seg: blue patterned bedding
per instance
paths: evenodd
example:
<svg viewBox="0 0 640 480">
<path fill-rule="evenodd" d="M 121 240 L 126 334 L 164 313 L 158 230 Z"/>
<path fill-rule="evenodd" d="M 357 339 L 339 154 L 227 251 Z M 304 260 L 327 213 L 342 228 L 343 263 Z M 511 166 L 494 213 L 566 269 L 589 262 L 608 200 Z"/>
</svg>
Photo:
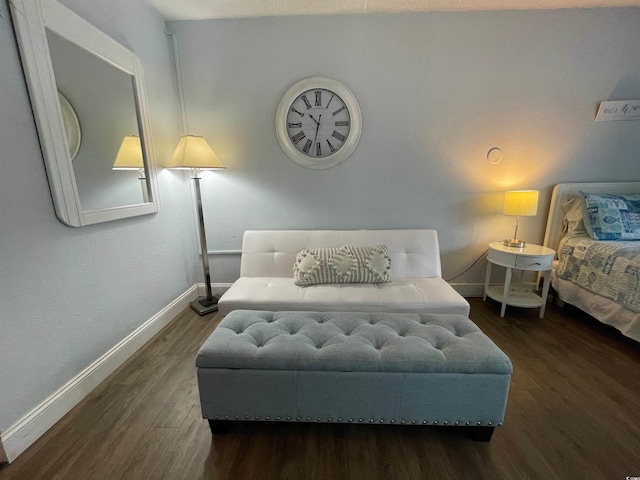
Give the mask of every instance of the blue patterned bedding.
<svg viewBox="0 0 640 480">
<path fill-rule="evenodd" d="M 560 251 L 556 275 L 560 278 L 571 282 L 592 292 L 612 300 L 621 305 L 633 311 L 640 313 L 640 241 L 598 241 L 585 237 L 572 237 L 565 242 Z"/>
</svg>

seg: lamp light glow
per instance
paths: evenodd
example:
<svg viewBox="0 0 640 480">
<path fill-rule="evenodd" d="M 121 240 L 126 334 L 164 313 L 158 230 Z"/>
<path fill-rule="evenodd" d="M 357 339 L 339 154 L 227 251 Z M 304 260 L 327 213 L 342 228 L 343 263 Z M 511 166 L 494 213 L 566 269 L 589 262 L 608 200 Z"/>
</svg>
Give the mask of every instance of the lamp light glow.
<svg viewBox="0 0 640 480">
<path fill-rule="evenodd" d="M 540 193 L 536 190 L 519 190 L 517 191 L 509 191 L 505 192 L 503 214 L 511 216 L 516 216 L 516 224 L 513 238 L 504 240 L 504 245 L 512 247 L 521 248 L 525 247 L 525 242 L 517 238 L 520 216 L 533 216 L 537 215 L 538 199 Z"/>
</svg>

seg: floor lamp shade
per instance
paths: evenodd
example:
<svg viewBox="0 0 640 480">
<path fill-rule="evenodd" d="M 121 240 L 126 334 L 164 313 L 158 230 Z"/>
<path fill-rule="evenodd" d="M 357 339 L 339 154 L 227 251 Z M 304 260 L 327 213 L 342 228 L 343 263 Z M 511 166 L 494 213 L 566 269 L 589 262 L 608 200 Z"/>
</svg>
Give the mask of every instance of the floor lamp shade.
<svg viewBox="0 0 640 480">
<path fill-rule="evenodd" d="M 212 295 L 211 282 L 203 212 L 200 185 L 199 170 L 208 169 L 224 169 L 225 167 L 203 137 L 189 135 L 185 135 L 180 140 L 173 154 L 165 167 L 171 169 L 192 169 L 197 207 L 199 233 L 203 268 L 206 292 L 206 296 L 198 298 L 189 305 L 200 315 L 205 315 L 217 311 L 217 305 L 218 299 Z"/>
<path fill-rule="evenodd" d="M 172 169 L 224 169 L 225 167 L 212 149 L 202 136 L 184 135 L 180 140 L 174 152 L 165 167 Z"/>
<path fill-rule="evenodd" d="M 129 135 L 124 137 L 116 156 L 112 169 L 115 170 L 137 170 L 144 169 L 144 165 L 141 145 L 139 136 Z"/>
<path fill-rule="evenodd" d="M 123 171 L 136 170 L 139 172 L 139 178 L 141 186 L 143 202 L 150 202 L 148 186 L 146 182 L 145 168 L 140 138 L 135 135 L 128 135 L 124 137 L 116 156 L 112 170 L 125 170 Z"/>
<path fill-rule="evenodd" d="M 504 245 L 511 247 L 522 248 L 525 246 L 525 242 L 517 238 L 520 216 L 533 216 L 537 215 L 539 191 L 535 190 L 519 190 L 517 191 L 509 191 L 505 192 L 504 200 L 503 213 L 510 216 L 516 216 L 516 224 L 513 238 L 504 241 Z"/>
</svg>

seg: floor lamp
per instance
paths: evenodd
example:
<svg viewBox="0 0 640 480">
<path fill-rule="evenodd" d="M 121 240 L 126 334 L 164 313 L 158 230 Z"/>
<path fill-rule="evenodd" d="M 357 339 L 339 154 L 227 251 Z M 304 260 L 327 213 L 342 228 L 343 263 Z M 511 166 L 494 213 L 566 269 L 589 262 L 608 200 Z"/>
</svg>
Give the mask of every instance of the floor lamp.
<svg viewBox="0 0 640 480">
<path fill-rule="evenodd" d="M 200 178 L 198 174 L 200 170 L 216 170 L 225 169 L 225 167 L 203 137 L 190 135 L 185 135 L 181 139 L 165 168 L 174 169 L 191 170 L 195 184 L 195 189 L 198 217 L 200 242 L 206 290 L 206 296 L 198 298 L 189 305 L 200 315 L 204 315 L 217 311 L 217 305 L 218 299 L 212 295 L 211 283 L 209 266 L 200 185 Z"/>
</svg>

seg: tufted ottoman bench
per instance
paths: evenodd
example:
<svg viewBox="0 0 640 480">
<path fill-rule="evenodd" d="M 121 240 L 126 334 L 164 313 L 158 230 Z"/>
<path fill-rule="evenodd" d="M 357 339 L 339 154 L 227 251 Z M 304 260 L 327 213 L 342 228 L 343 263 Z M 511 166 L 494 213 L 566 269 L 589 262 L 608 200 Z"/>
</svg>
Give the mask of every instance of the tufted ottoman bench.
<svg viewBox="0 0 640 480">
<path fill-rule="evenodd" d="M 208 419 L 213 433 L 222 433 L 236 420 L 467 426 L 475 439 L 489 441 L 494 427 L 503 423 L 512 369 L 510 360 L 477 326 L 464 316 L 451 314 L 304 312 L 278 312 L 235 310 L 225 317 L 199 350 L 196 361 L 202 416 Z"/>
</svg>

